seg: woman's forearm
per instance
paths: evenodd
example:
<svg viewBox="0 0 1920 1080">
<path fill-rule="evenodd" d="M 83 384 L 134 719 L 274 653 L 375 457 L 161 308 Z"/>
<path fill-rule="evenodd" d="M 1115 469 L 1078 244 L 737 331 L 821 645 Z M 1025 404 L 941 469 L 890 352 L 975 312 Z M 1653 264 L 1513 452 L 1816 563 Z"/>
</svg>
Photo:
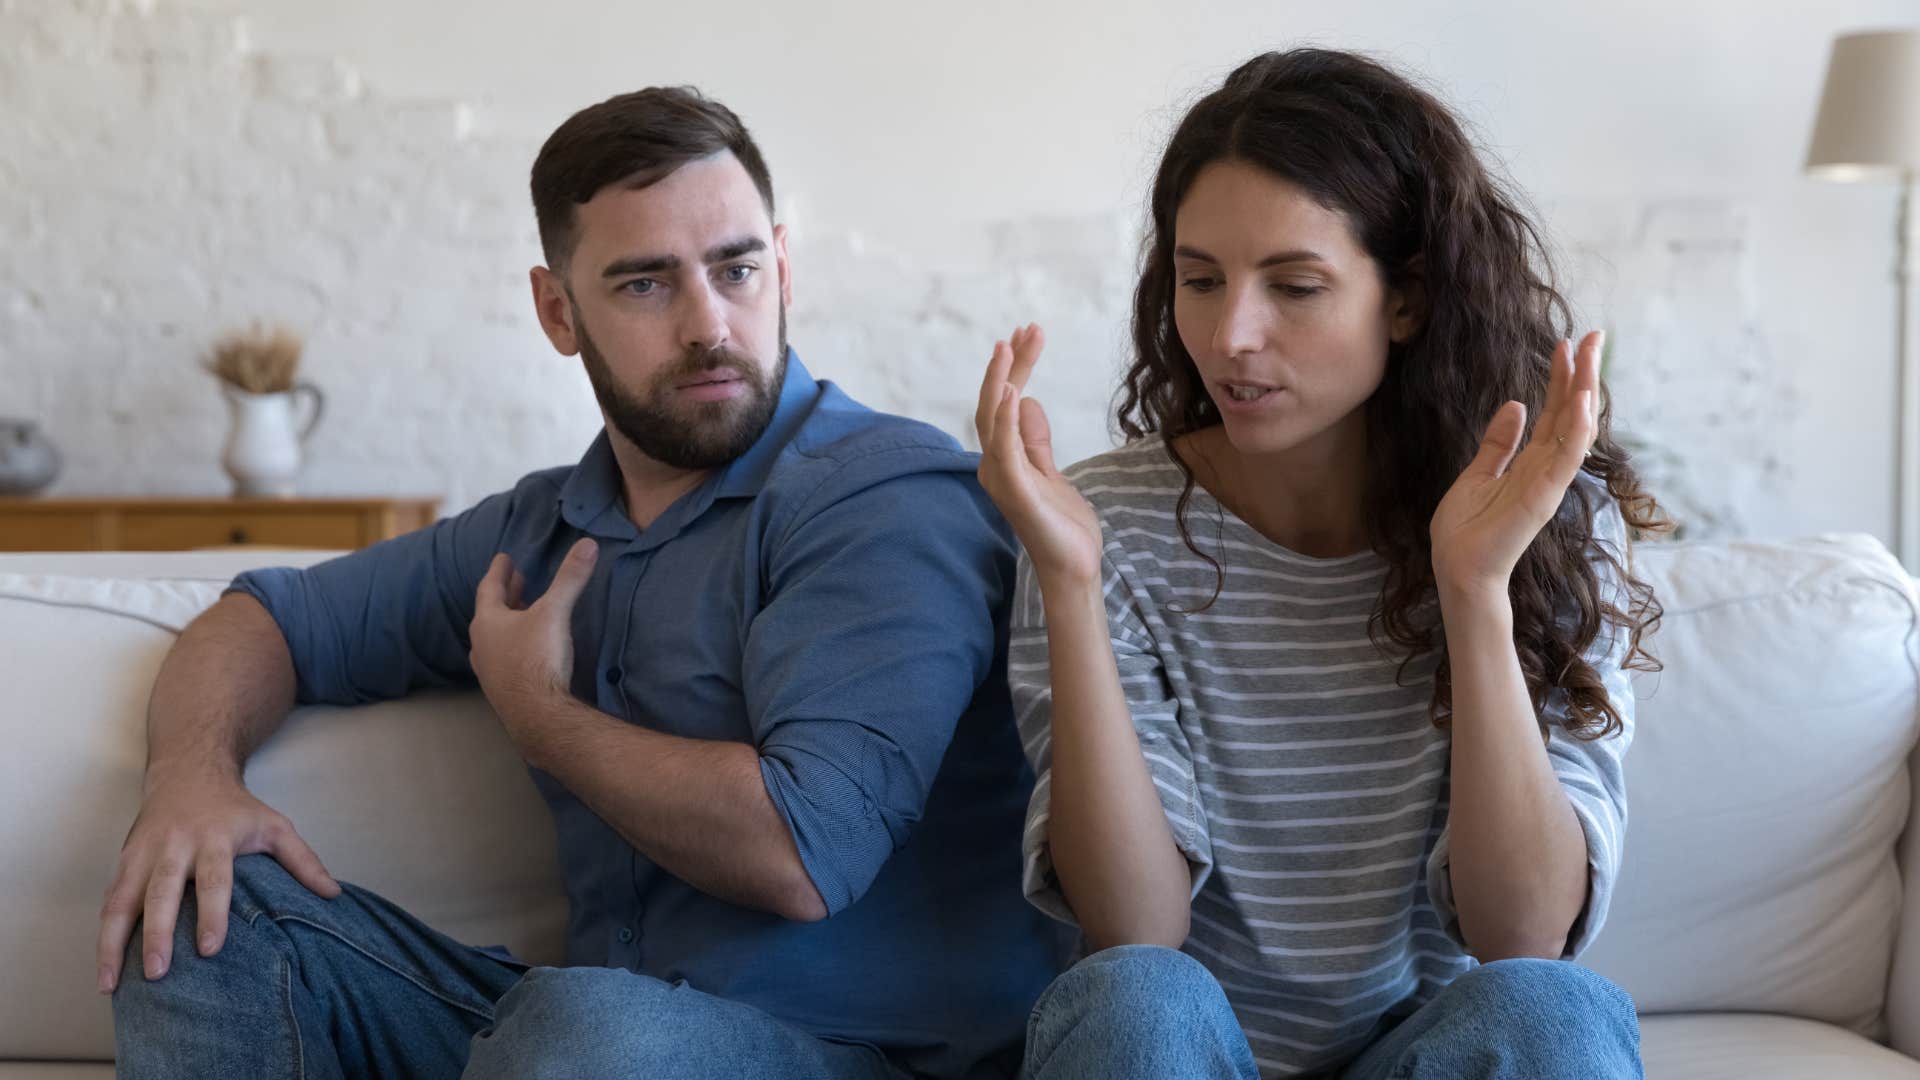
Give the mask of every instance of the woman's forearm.
<svg viewBox="0 0 1920 1080">
<path fill-rule="evenodd" d="M 1461 930 L 1472 952 L 1483 962 L 1519 956 L 1559 957 L 1587 896 L 1587 849 L 1580 823 L 1551 766 L 1512 640 L 1513 615 L 1506 595 L 1492 592 L 1449 593 L 1443 588 L 1441 602 L 1452 679 L 1450 835 L 1450 879 Z"/>
<path fill-rule="evenodd" d="M 1142 943 L 1179 947 L 1189 930 L 1189 873 L 1186 860 L 1175 844 L 1136 735 L 1114 657 L 1101 585 L 1098 579 L 1040 583 L 1046 611 L 1053 699 L 1049 846 L 1064 895 L 1092 949 Z"/>
</svg>

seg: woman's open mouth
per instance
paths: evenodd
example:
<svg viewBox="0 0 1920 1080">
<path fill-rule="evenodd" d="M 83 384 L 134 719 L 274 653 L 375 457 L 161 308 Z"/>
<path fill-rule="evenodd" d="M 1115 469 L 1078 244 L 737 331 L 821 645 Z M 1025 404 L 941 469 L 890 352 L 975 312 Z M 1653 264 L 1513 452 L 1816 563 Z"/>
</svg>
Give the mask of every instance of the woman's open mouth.
<svg viewBox="0 0 1920 1080">
<path fill-rule="evenodd" d="M 1219 383 L 1220 393 L 1216 395 L 1216 402 L 1224 412 L 1253 412 L 1267 407 L 1277 402 L 1285 391 L 1284 387 L 1255 383 Z"/>
</svg>

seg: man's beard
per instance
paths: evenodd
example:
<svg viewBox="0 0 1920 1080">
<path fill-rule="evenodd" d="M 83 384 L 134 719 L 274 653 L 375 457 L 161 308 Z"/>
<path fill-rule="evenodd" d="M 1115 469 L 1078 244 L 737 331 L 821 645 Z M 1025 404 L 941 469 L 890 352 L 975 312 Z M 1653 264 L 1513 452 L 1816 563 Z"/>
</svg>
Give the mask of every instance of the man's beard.
<svg viewBox="0 0 1920 1080">
<path fill-rule="evenodd" d="M 650 458 L 680 470 L 709 470 L 725 465 L 745 453 L 763 435 L 777 407 L 787 368 L 787 330 L 784 304 L 780 311 L 777 360 L 769 376 L 752 358 L 729 348 L 688 349 L 677 363 L 655 375 L 643 394 L 635 395 L 617 383 L 606 360 L 588 334 L 577 305 L 573 312 L 577 343 L 593 390 L 610 424 Z M 747 389 L 743 395 L 723 401 L 675 403 L 676 387 L 721 369 L 738 376 Z"/>
</svg>

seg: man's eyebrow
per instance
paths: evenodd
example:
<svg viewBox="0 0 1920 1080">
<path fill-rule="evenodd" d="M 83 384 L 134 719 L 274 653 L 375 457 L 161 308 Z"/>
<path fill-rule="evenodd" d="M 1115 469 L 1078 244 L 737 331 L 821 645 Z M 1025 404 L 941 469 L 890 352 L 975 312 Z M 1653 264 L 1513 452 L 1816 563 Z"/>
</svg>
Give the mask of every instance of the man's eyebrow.
<svg viewBox="0 0 1920 1080">
<path fill-rule="evenodd" d="M 603 269 L 602 276 L 608 278 L 657 273 L 679 269 L 683 262 L 678 256 L 668 255 L 651 256 L 631 256 L 611 262 Z M 725 242 L 708 249 L 703 256 L 703 261 L 708 264 L 724 262 L 758 251 L 766 250 L 767 244 L 761 237 L 744 237 Z"/>
<path fill-rule="evenodd" d="M 737 239 L 718 245 L 707 250 L 704 255 L 704 261 L 708 264 L 729 261 L 754 252 L 765 250 L 767 246 L 765 240 L 756 236 Z"/>
<path fill-rule="evenodd" d="M 1328 262 L 1321 254 L 1307 249 L 1296 249 L 1272 254 L 1261 260 L 1257 265 L 1262 269 L 1294 262 Z M 1175 248 L 1173 253 L 1175 257 L 1218 264 L 1219 260 L 1204 251 L 1187 245 L 1180 245 Z"/>
<path fill-rule="evenodd" d="M 677 256 L 667 255 L 655 256 L 632 256 L 620 259 L 608 264 L 603 270 L 602 276 L 606 278 L 655 273 L 677 269 L 681 266 L 681 261 Z"/>
</svg>

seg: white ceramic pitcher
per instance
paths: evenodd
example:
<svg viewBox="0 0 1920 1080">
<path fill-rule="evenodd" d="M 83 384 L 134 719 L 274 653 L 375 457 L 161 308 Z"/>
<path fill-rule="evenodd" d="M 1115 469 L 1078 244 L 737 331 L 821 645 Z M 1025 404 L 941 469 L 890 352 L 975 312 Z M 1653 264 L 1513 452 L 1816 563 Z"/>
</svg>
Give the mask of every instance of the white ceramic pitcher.
<svg viewBox="0 0 1920 1080">
<path fill-rule="evenodd" d="M 318 387 L 303 381 L 285 393 L 253 394 L 224 383 L 222 388 L 229 406 L 232 424 L 221 462 L 234 481 L 237 498 L 292 498 L 302 463 L 304 448 L 324 412 L 325 399 Z M 306 421 L 295 428 L 295 399 L 305 396 L 310 405 Z"/>
</svg>

